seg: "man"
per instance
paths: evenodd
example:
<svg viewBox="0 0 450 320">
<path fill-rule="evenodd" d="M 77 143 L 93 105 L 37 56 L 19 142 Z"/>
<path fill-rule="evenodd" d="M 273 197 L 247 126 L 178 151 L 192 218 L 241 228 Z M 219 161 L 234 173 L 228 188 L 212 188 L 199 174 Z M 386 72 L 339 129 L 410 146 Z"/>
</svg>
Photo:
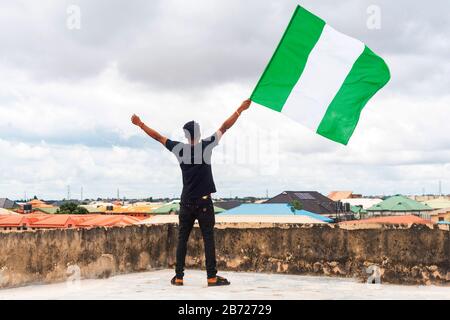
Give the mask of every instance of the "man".
<svg viewBox="0 0 450 320">
<path fill-rule="evenodd" d="M 204 243 L 208 286 L 219 286 L 231 284 L 228 280 L 217 275 L 214 236 L 215 215 L 211 195 L 216 192 L 211 166 L 212 149 L 217 146 L 223 134 L 233 126 L 243 111 L 249 108 L 251 100 L 247 99 L 241 105 L 222 125 L 213 135 L 206 139 L 200 141 L 200 128 L 197 122 L 191 121 L 187 123 L 183 127 L 188 143 L 173 141 L 163 136 L 143 123 L 138 116 L 133 115 L 131 119 L 132 123 L 139 127 L 151 137 L 162 144 L 177 157 L 182 171 L 183 187 L 180 204 L 178 244 L 176 254 L 176 275 L 172 278 L 171 283 L 178 286 L 183 285 L 184 270 L 188 239 L 195 221 L 198 220 Z"/>
</svg>

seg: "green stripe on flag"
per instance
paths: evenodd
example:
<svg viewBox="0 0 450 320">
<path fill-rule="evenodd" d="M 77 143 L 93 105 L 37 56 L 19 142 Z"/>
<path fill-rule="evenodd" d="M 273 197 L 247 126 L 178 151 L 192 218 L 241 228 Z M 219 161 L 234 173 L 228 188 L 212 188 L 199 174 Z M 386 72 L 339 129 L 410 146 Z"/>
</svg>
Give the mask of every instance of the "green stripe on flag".
<svg viewBox="0 0 450 320">
<path fill-rule="evenodd" d="M 323 20 L 299 6 L 298 6 L 295 11 L 291 20 L 276 50 L 259 81 L 252 94 L 250 99 L 255 102 L 270 108 L 276 111 L 281 111 L 291 91 L 299 79 L 305 67 L 309 55 L 320 37 L 325 24 Z"/>
<path fill-rule="evenodd" d="M 389 81 L 390 77 L 389 69 L 383 59 L 378 56 L 366 46 L 363 52 L 355 62 L 351 70 L 340 89 L 329 106 L 317 130 L 317 133 L 327 138 L 345 145 L 347 144 L 359 120 L 360 114 L 363 108 L 371 97 Z"/>
</svg>

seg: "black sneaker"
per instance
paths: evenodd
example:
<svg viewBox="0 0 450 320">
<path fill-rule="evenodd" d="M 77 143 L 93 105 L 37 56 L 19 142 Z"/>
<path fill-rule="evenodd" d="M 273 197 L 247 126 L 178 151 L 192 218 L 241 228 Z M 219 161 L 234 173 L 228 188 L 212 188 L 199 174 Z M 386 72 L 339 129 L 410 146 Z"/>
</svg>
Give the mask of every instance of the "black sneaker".
<svg viewBox="0 0 450 320">
<path fill-rule="evenodd" d="M 207 280 L 208 286 L 221 286 L 230 285 L 231 283 L 225 278 L 219 276 L 215 276 L 217 277 L 209 278 Z"/>
<path fill-rule="evenodd" d="M 171 280 L 171 284 L 177 286 L 183 286 L 183 280 L 181 277 L 181 279 L 176 277 L 175 275 Z"/>
</svg>

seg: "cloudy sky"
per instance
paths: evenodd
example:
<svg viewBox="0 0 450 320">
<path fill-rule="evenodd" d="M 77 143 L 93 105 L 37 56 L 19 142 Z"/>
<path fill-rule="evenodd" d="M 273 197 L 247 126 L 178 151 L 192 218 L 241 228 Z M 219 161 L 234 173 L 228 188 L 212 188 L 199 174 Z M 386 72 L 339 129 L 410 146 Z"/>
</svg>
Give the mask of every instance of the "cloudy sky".
<svg viewBox="0 0 450 320">
<path fill-rule="evenodd" d="M 252 106 L 225 137 L 214 156 L 214 172 L 219 196 L 273 195 L 283 190 L 318 190 L 324 193 L 337 189 L 346 189 L 365 194 L 436 193 L 441 179 L 443 192 L 450 193 L 450 137 L 449 133 L 450 97 L 450 25 L 447 0 L 434 0 L 427 7 L 410 1 L 350 0 L 337 2 L 332 0 L 272 1 L 266 0 L 186 1 L 108 0 L 34 1 L 0 2 L 0 197 L 23 198 L 24 194 L 56 199 L 65 198 L 70 184 L 72 198 L 79 198 L 81 186 L 88 198 L 115 196 L 118 188 L 125 197 L 177 196 L 181 189 L 181 174 L 173 156 L 129 123 L 130 114 L 137 113 L 149 125 L 171 138 L 182 139 L 182 124 L 193 119 L 201 123 L 203 135 L 210 134 L 249 96 L 283 32 L 297 3 L 302 5 L 324 19 L 335 28 L 364 42 L 387 61 L 392 73 L 392 80 L 364 109 L 360 122 L 348 146 L 333 143 L 278 114 L 257 105 Z M 371 5 L 376 5 L 380 12 L 380 29 L 368 28 L 367 23 L 374 16 Z M 81 17 L 78 30 L 74 14 L 73 5 L 80 9 Z"/>
</svg>

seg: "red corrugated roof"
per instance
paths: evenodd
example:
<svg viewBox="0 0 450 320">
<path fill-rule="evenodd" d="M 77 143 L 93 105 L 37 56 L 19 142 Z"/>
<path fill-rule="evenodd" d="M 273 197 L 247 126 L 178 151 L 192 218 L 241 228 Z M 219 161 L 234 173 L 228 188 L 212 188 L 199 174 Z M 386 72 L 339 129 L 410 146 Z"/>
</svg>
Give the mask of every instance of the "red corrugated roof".
<svg viewBox="0 0 450 320">
<path fill-rule="evenodd" d="M 47 217 L 43 217 L 34 222 L 30 222 L 30 227 L 49 228 L 64 228 L 69 226 L 74 227 L 76 226 L 76 220 L 72 218 L 68 215 L 52 215 Z"/>
<path fill-rule="evenodd" d="M 13 216 L 0 216 L 0 227 L 20 227 L 25 226 L 33 228 L 57 228 L 80 227 L 87 227 L 106 226 L 110 227 L 115 226 L 123 226 L 132 225 L 142 220 L 142 219 L 130 216 L 122 215 L 101 215 L 97 214 L 77 215 L 53 214 L 25 214 L 27 215 Z"/>
<path fill-rule="evenodd" d="M 119 226 L 132 225 L 142 220 L 135 217 L 123 215 L 99 215 L 80 223 L 79 224 L 80 227 L 85 227 L 106 226 Z"/>
</svg>

